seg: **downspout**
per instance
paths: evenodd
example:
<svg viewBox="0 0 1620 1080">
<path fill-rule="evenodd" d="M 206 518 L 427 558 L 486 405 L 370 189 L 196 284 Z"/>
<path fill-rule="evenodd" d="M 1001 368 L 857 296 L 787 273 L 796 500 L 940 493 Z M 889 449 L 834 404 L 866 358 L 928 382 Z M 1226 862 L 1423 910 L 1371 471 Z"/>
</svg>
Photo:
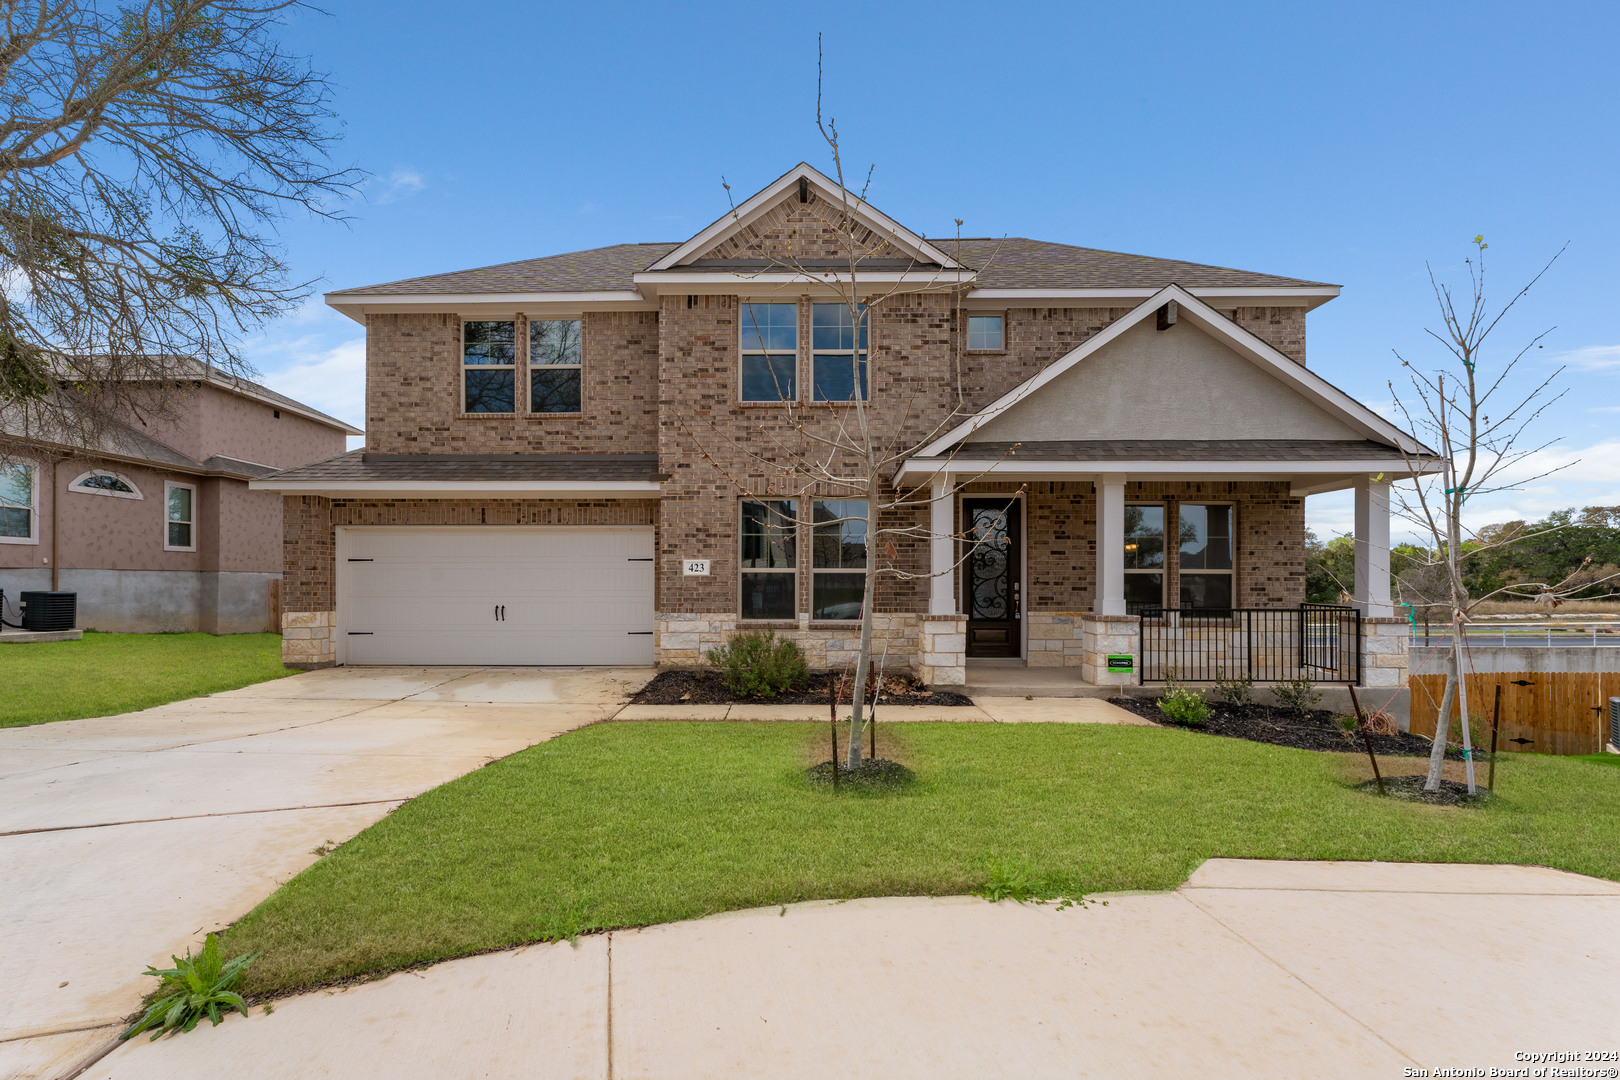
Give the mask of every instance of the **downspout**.
<svg viewBox="0 0 1620 1080">
<path fill-rule="evenodd" d="M 60 493 L 58 482 L 59 459 L 52 459 L 51 500 L 52 504 L 51 525 L 52 540 L 51 545 L 51 592 L 59 591 L 59 515 Z"/>
</svg>

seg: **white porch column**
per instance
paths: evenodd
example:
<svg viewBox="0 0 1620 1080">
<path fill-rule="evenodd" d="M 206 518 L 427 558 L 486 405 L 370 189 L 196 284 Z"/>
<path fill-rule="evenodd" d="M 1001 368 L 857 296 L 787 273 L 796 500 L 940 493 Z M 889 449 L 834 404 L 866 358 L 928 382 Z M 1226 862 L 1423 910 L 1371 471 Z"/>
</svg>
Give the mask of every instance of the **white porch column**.
<svg viewBox="0 0 1620 1080">
<path fill-rule="evenodd" d="M 1126 615 L 1124 592 L 1124 490 L 1125 478 L 1123 474 L 1101 474 L 1095 484 L 1097 494 L 1096 589 L 1093 612 L 1102 615 Z"/>
<path fill-rule="evenodd" d="M 1391 617 L 1393 613 L 1390 591 L 1390 486 L 1388 482 L 1362 478 L 1355 485 L 1354 536 L 1354 604 L 1366 617 Z"/>
<path fill-rule="evenodd" d="M 954 539 L 954 494 L 950 473 L 941 473 L 935 479 L 932 486 L 930 506 L 930 535 L 931 576 L 929 611 L 930 615 L 948 615 L 957 613 L 957 598 L 955 565 L 956 547 Z"/>
</svg>

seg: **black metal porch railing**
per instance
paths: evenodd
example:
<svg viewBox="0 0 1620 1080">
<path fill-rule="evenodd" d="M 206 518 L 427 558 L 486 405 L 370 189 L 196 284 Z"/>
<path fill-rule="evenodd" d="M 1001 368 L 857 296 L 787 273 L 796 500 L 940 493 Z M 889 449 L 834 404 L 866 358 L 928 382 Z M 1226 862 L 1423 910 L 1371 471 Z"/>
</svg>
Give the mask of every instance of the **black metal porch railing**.
<svg viewBox="0 0 1620 1080">
<path fill-rule="evenodd" d="M 1206 610 L 1150 608 L 1141 611 L 1138 670 L 1140 682 L 1212 682 L 1221 677 L 1247 677 L 1258 683 L 1277 682 L 1305 677 L 1315 682 L 1355 684 L 1361 677 L 1361 613 L 1355 608 L 1303 603 L 1296 609 L 1214 609 Z"/>
</svg>

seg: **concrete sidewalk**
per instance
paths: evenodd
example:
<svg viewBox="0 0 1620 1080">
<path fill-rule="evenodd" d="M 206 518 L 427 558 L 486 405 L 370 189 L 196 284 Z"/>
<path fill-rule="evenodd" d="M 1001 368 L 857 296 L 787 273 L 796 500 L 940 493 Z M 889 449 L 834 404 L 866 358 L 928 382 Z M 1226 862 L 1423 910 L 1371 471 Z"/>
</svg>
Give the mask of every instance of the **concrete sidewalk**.
<svg viewBox="0 0 1620 1080">
<path fill-rule="evenodd" d="M 344 990 L 304 995 L 178 1038 L 123 1045 L 85 1074 L 98 1080 L 150 1080 L 228 1075 L 238 1078 L 553 1077 L 1400 1077 L 1407 1068 L 1515 1066 L 1517 1051 L 1606 1049 L 1620 1005 L 1620 885 L 1537 867 L 1212 860 L 1175 893 L 1119 896 L 1082 908 L 987 903 L 973 898 L 904 898 L 799 904 L 478 956 Z"/>
</svg>

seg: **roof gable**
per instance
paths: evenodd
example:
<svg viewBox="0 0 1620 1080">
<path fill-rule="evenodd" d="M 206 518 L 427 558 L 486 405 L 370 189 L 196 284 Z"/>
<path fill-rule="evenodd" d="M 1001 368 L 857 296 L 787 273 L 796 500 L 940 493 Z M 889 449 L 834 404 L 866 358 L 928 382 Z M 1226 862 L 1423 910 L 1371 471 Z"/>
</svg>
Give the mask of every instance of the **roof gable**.
<svg viewBox="0 0 1620 1080">
<path fill-rule="evenodd" d="M 861 228 L 857 241 L 860 257 L 904 258 L 953 270 L 958 264 L 947 253 L 884 214 L 804 162 L 800 164 L 646 268 L 650 273 L 691 265 L 701 260 L 732 260 L 752 257 L 822 259 L 849 255 L 838 236 L 845 202 Z"/>
<path fill-rule="evenodd" d="M 1012 412 L 1061 381 L 1070 372 L 1123 339 L 1172 300 L 1179 304 L 1179 316 L 1235 355 L 1249 363 L 1343 427 L 1328 438 L 1349 436 L 1371 439 L 1415 453 L 1428 452 L 1417 439 L 1382 418 L 1342 390 L 1297 363 L 1177 285 L 1167 286 L 1075 349 L 918 452 L 917 457 L 933 457 L 947 452 L 949 448 L 982 432 L 981 439 L 994 439 L 997 427 L 1008 430 Z M 1266 438 L 1265 416 L 1257 417 L 1254 438 Z M 1009 422 L 991 427 L 1004 416 Z"/>
</svg>

